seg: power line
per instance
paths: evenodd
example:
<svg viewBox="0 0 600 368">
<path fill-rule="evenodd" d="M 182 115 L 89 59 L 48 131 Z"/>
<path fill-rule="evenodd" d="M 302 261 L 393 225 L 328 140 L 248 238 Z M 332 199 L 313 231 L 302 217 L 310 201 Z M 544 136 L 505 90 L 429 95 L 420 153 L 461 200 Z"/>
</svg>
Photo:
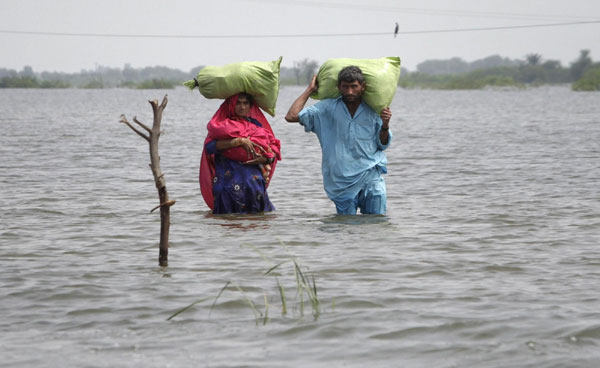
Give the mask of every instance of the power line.
<svg viewBox="0 0 600 368">
<path fill-rule="evenodd" d="M 7 34 L 30 35 L 53 36 L 84 37 L 117 38 L 154 38 L 185 39 L 220 39 L 265 38 L 311 38 L 334 37 L 378 36 L 393 35 L 392 31 L 387 32 L 353 33 L 327 33 L 305 34 L 290 34 L 252 35 L 242 34 L 220 35 L 177 35 L 155 34 L 118 34 L 96 33 L 82 33 L 60 32 L 6 30 L 5 30 L 0 30 L 0 33 Z M 542 24 L 516 25 L 510 26 L 500 26 L 465 28 L 443 29 L 406 31 L 399 31 L 397 34 L 405 35 L 443 33 L 470 32 L 500 30 L 569 26 L 588 24 L 599 24 L 600 20 L 594 20 L 592 21 L 584 21 Z"/>
<path fill-rule="evenodd" d="M 437 9 L 412 8 L 393 6 L 378 5 L 373 3 L 367 4 L 354 4 L 347 2 L 341 3 L 305 0 L 304 1 L 294 0 L 240 0 L 248 2 L 269 3 L 286 6 L 298 6 L 322 8 L 330 8 L 346 10 L 375 11 L 416 14 L 424 15 L 469 17 L 531 20 L 562 21 L 591 20 L 595 17 L 586 16 L 564 15 L 538 14 L 516 13 L 481 11 L 459 10 Z"/>
<path fill-rule="evenodd" d="M 398 34 L 417 34 L 440 33 L 465 32 L 482 31 L 501 30 L 532 28 L 554 27 L 563 26 L 577 25 L 588 24 L 596 24 L 600 23 L 600 20 L 596 20 L 594 21 L 566 22 L 562 23 L 540 24 L 523 25 L 507 26 L 492 26 L 488 27 L 466 28 L 448 29 L 432 30 L 410 31 L 399 31 Z"/>
</svg>

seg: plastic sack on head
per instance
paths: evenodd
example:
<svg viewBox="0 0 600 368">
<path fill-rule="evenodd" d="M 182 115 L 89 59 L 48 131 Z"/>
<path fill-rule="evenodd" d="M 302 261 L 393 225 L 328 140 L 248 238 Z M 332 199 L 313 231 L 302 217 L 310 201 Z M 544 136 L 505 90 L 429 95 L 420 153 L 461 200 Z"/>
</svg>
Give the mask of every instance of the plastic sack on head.
<svg viewBox="0 0 600 368">
<path fill-rule="evenodd" d="M 359 59 L 343 58 L 329 59 L 321 66 L 317 75 L 318 87 L 318 91 L 310 96 L 319 100 L 329 98 L 337 98 L 340 94 L 338 88 L 338 74 L 344 67 L 353 65 L 360 68 L 365 78 L 366 86 L 362 96 L 364 101 L 379 114 L 386 107 L 390 105 L 397 89 L 400 72 L 400 57 L 386 57 L 375 59 Z"/>
<path fill-rule="evenodd" d="M 233 63 L 222 66 L 207 66 L 200 70 L 195 79 L 183 83 L 191 90 L 198 86 L 199 91 L 205 98 L 214 99 L 225 99 L 241 92 L 245 92 L 253 96 L 255 101 L 259 107 L 272 116 L 275 114 L 275 108 L 278 96 L 280 80 L 280 65 L 282 57 L 277 60 L 267 62 L 253 61 Z"/>
</svg>

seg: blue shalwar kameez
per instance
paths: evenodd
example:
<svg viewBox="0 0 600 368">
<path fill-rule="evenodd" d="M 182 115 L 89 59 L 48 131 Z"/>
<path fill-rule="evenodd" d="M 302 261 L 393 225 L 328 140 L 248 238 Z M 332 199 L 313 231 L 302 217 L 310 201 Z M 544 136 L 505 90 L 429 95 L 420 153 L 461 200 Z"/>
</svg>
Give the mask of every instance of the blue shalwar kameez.
<svg viewBox="0 0 600 368">
<path fill-rule="evenodd" d="M 387 160 L 384 151 L 389 145 L 392 138 L 391 130 L 386 146 L 381 143 L 379 136 L 383 122 L 377 113 L 363 101 L 352 118 L 341 96 L 335 99 L 327 99 L 305 108 L 299 114 L 299 119 L 306 132 L 312 132 L 317 135 L 322 149 L 322 169 L 324 188 L 328 196 L 335 204 L 338 214 L 356 214 L 358 208 L 364 214 L 383 214 L 386 210 L 386 190 L 385 183 L 381 175 L 387 173 Z"/>
</svg>

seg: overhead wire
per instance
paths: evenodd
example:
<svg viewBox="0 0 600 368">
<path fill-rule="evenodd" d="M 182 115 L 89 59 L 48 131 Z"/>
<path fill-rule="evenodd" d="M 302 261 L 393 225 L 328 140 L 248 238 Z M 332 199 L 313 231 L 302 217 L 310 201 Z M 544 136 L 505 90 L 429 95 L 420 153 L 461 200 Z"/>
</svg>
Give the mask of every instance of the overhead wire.
<svg viewBox="0 0 600 368">
<path fill-rule="evenodd" d="M 366 32 L 344 33 L 284 34 L 258 34 L 254 35 L 244 34 L 212 35 L 154 34 L 122 34 L 100 33 L 60 32 L 34 31 L 12 30 L 0 29 L 0 34 L 30 35 L 53 36 L 84 37 L 127 38 L 150 38 L 193 39 L 221 39 L 232 38 L 236 39 L 259 38 L 310 38 L 333 37 L 381 36 L 390 35 L 395 33 L 391 31 L 385 32 Z M 457 28 L 407 31 L 400 31 L 396 34 L 405 35 L 443 33 L 470 32 L 532 28 L 557 27 L 591 24 L 599 24 L 600 20 L 592 20 L 588 21 L 581 21 L 554 23 L 521 25 Z"/>
<path fill-rule="evenodd" d="M 448 16 L 507 19 L 526 20 L 564 21 L 587 20 L 594 20 L 595 17 L 574 15 L 569 15 L 543 14 L 539 13 L 535 14 L 523 13 L 479 11 L 440 9 L 414 8 L 395 6 L 388 6 L 371 3 L 367 4 L 354 4 L 347 1 L 340 3 L 323 1 L 303 0 L 241 0 L 239 1 L 258 3 L 270 3 L 282 6 L 298 6 L 320 8 L 332 8 L 346 10 L 375 11 L 403 13 L 423 15 Z"/>
</svg>

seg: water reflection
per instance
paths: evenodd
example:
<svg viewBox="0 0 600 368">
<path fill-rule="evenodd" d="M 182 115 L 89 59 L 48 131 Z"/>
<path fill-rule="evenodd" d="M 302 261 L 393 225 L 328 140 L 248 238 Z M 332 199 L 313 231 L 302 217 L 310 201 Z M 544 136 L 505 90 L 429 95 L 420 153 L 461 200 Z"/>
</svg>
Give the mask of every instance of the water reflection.
<svg viewBox="0 0 600 368">
<path fill-rule="evenodd" d="M 222 227 L 234 229 L 240 229 L 245 231 L 259 229 L 267 229 L 271 226 L 270 222 L 277 220 L 277 215 L 273 213 L 234 214 L 220 214 L 216 215 L 209 212 L 203 217 L 209 221 L 208 224 L 213 225 L 218 225 Z"/>
<path fill-rule="evenodd" d="M 385 224 L 390 223 L 390 218 L 386 215 L 375 215 L 371 214 L 363 215 L 347 215 L 334 214 L 323 217 L 320 221 L 324 224 L 354 225 L 358 226 L 362 225 Z"/>
</svg>

